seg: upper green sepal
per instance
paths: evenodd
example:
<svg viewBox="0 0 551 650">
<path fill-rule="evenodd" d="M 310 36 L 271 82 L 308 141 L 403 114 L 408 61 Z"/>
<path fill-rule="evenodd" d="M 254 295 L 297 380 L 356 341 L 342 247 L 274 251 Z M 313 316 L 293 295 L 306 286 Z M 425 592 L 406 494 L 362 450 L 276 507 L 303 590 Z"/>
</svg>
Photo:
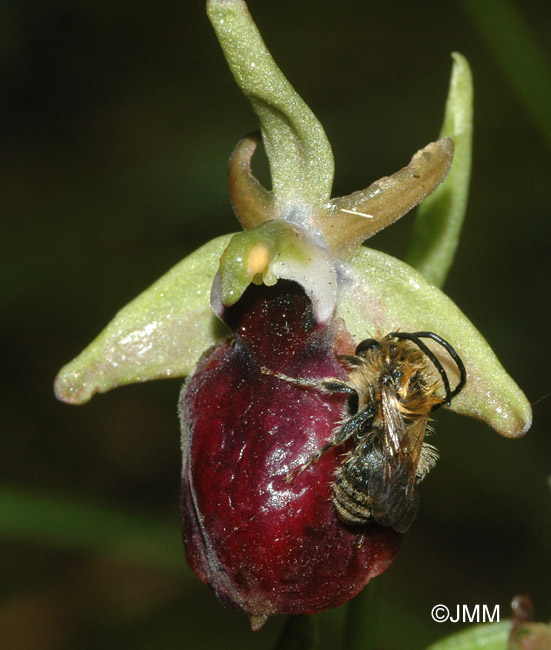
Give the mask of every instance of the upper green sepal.
<svg viewBox="0 0 551 650">
<path fill-rule="evenodd" d="M 418 151 L 406 167 L 351 195 L 330 199 L 334 172 L 334 162 L 330 145 L 320 122 L 285 77 L 270 54 L 243 0 L 207 0 L 207 12 L 236 82 L 259 117 L 262 136 L 270 167 L 272 186 L 270 191 L 262 186 L 252 172 L 250 165 L 257 143 L 256 136 L 248 136 L 239 142 L 230 160 L 229 189 L 236 215 L 246 230 L 269 220 L 280 219 L 298 224 L 323 239 L 332 252 L 342 257 L 353 255 L 363 241 L 402 216 L 438 187 L 449 171 L 455 146 L 450 138 L 444 137 Z"/>
<path fill-rule="evenodd" d="M 61 370 L 55 381 L 55 393 L 59 400 L 74 404 L 86 403 L 96 392 L 104 392 L 121 385 L 160 378 L 185 376 L 190 374 L 203 351 L 224 335 L 224 328 L 212 312 L 209 299 L 212 281 L 218 267 L 220 257 L 232 235 L 224 235 L 209 242 L 185 258 L 140 295 L 122 309 L 94 341 L 77 357 Z"/>
<path fill-rule="evenodd" d="M 310 109 L 285 77 L 271 56 L 243 0 L 207 0 L 207 13 L 214 28 L 228 64 L 240 89 L 249 100 L 260 121 L 263 139 L 270 166 L 273 194 L 277 197 L 284 219 L 297 210 L 309 209 L 329 199 L 334 175 L 334 162 L 331 147 L 322 126 Z"/>
<path fill-rule="evenodd" d="M 453 399 L 451 410 L 484 420 L 505 437 L 519 437 L 529 429 L 532 419 L 531 406 L 524 394 L 503 368 L 483 337 L 451 299 L 406 263 L 380 252 L 363 247 L 361 252 L 348 262 L 340 290 L 337 313 L 344 321 L 348 330 L 357 341 L 382 333 L 399 330 L 405 332 L 432 331 L 451 343 L 461 358 L 467 370 L 467 382 L 463 390 Z M 452 378 L 458 371 L 451 364 L 446 370 Z"/>
</svg>

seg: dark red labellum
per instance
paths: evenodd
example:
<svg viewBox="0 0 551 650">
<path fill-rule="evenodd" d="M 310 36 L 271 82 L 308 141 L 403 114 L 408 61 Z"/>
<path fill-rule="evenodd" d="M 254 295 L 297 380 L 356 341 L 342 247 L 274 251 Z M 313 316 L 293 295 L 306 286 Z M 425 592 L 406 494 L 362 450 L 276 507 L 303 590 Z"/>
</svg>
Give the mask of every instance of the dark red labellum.
<svg viewBox="0 0 551 650">
<path fill-rule="evenodd" d="M 187 382 L 181 398 L 184 461 L 182 506 L 184 534 L 188 562 L 197 575 L 211 586 L 225 605 L 242 608 L 250 617 L 253 628 L 259 628 L 268 616 L 276 614 L 309 614 L 343 604 L 389 566 L 399 548 L 401 536 L 390 529 L 373 524 L 354 528 L 344 526 L 336 516 L 331 499 L 331 482 L 344 450 L 338 447 L 323 455 L 319 462 L 299 474 L 295 473 L 329 438 L 342 417 L 344 395 L 325 394 L 314 388 L 298 386 L 261 372 L 261 366 L 295 377 L 334 377 L 345 379 L 348 373 L 336 355 L 353 352 L 354 342 L 338 323 L 317 324 L 310 302 L 298 284 L 281 280 L 273 287 L 251 285 L 237 304 L 225 310 L 224 319 L 235 335 L 208 350 Z"/>
</svg>

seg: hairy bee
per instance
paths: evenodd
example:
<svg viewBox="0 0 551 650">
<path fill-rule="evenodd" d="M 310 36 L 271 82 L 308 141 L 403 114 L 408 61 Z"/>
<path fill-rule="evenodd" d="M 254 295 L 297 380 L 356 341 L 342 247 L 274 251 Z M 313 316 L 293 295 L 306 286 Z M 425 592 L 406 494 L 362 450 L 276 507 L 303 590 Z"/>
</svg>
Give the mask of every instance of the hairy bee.
<svg viewBox="0 0 551 650">
<path fill-rule="evenodd" d="M 332 486 L 332 500 L 338 516 L 345 524 L 363 524 L 373 521 L 405 533 L 415 517 L 419 501 L 417 485 L 434 465 L 438 455 L 435 448 L 424 441 L 431 412 L 444 404 L 449 405 L 465 384 L 466 372 L 463 362 L 450 344 L 432 332 L 403 333 L 392 332 L 379 339 L 366 339 L 358 345 L 354 355 L 340 357 L 350 368 L 348 381 L 330 377 L 321 379 L 293 378 L 263 367 L 261 371 L 300 386 L 315 388 L 326 393 L 338 392 L 348 395 L 346 412 L 331 441 L 324 445 L 299 469 L 298 474 L 317 461 L 325 452 L 350 440 L 352 447 L 337 470 Z M 459 370 L 459 381 L 452 391 L 444 365 L 422 339 L 430 339 L 442 347 Z"/>
</svg>

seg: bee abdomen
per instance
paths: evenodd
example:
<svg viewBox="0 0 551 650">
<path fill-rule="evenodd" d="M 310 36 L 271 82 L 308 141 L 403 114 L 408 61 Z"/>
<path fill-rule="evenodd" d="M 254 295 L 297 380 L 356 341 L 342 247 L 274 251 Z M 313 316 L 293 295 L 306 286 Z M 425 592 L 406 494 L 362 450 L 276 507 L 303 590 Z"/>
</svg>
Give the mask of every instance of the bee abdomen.
<svg viewBox="0 0 551 650">
<path fill-rule="evenodd" d="M 365 524 L 373 518 L 372 502 L 365 490 L 365 485 L 363 490 L 354 485 L 347 473 L 341 470 L 337 475 L 333 484 L 333 504 L 338 515 L 344 523 L 353 524 Z"/>
</svg>

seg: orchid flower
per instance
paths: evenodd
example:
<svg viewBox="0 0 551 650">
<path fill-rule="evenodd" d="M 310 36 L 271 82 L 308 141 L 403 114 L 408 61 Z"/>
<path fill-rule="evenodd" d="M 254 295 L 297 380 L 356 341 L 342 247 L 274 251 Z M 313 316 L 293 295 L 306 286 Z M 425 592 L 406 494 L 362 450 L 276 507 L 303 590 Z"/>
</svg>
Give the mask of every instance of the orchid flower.
<svg viewBox="0 0 551 650">
<path fill-rule="evenodd" d="M 470 169 L 472 90 L 468 62 L 456 52 L 441 138 L 419 150 L 403 168 L 346 197 L 331 198 L 334 164 L 331 148 L 321 124 L 285 78 L 265 46 L 243 0 L 207 0 L 207 11 L 233 75 L 260 120 L 260 131 L 239 141 L 229 161 L 229 195 L 243 231 L 218 237 L 196 250 L 120 311 L 97 338 L 58 374 L 54 388 L 58 399 L 80 405 L 95 395 L 124 384 L 171 377 L 188 377 L 180 401 L 183 460 L 182 513 L 188 562 L 201 579 L 210 584 L 225 604 L 243 609 L 257 630 L 270 615 L 312 613 L 344 603 L 387 567 L 399 549 L 402 534 L 375 523 L 352 529 L 342 524 L 331 505 L 330 486 L 343 449 L 332 450 L 290 483 L 287 478 L 329 439 L 342 417 L 344 395 L 331 395 L 281 381 L 262 372 L 263 367 L 295 377 L 335 377 L 344 380 L 348 373 L 339 356 L 352 354 L 360 340 L 389 332 L 431 331 L 450 342 L 466 366 L 467 384 L 448 406 L 454 411 L 484 420 L 501 435 L 512 438 L 523 435 L 531 425 L 531 406 L 472 323 L 440 288 L 452 261 L 466 207 Z M 407 263 L 363 245 L 366 240 L 404 215 L 428 196 L 417 216 Z M 269 191 L 255 178 L 250 163 L 261 137 L 269 161 L 272 185 Z M 455 366 L 441 359 L 448 376 L 458 378 Z"/>
</svg>

